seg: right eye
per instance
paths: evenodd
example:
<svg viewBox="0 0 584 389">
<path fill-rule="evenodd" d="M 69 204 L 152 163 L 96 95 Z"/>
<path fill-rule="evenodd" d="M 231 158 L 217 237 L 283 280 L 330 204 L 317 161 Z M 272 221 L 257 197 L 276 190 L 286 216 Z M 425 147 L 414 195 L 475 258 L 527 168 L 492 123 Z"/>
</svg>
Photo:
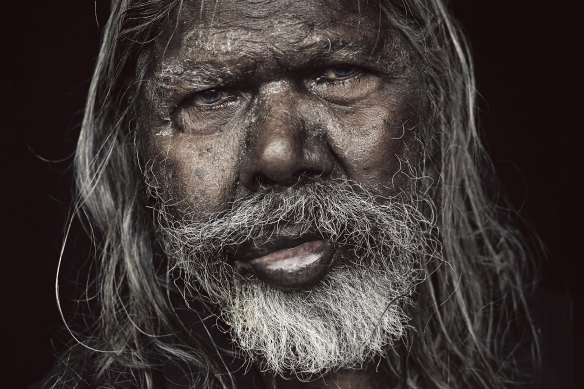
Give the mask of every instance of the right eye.
<svg viewBox="0 0 584 389">
<path fill-rule="evenodd" d="M 191 97 L 190 101 L 192 105 L 203 108 L 208 107 L 217 106 L 229 100 L 232 96 L 227 93 L 226 91 L 218 89 L 209 89 L 195 94 Z"/>
<path fill-rule="evenodd" d="M 175 123 L 178 129 L 184 132 L 200 134 L 211 134 L 228 127 L 236 114 L 248 99 L 246 93 L 234 90 L 219 88 L 211 88 L 201 91 L 192 93 L 185 98 L 179 103 L 171 114 L 172 119 Z"/>
</svg>

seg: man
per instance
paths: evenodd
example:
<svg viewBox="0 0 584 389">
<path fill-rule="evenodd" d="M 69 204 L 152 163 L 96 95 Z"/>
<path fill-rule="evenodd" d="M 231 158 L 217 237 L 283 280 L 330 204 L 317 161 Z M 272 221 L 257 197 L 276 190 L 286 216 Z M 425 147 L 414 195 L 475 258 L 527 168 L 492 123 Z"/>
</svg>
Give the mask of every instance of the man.
<svg viewBox="0 0 584 389">
<path fill-rule="evenodd" d="M 526 300 L 527 255 L 513 229 L 503 222 L 499 209 L 490 201 L 483 178 L 489 173 L 476 130 L 473 75 L 463 38 L 440 0 L 412 1 L 138 1 L 114 1 L 90 92 L 76 156 L 76 172 L 80 215 L 85 215 L 96 242 L 95 302 L 86 329 L 69 328 L 76 342 L 48 383 L 56 386 L 164 388 L 190 387 L 343 388 L 498 388 L 524 382 L 536 356 L 529 340 L 532 328 Z"/>
</svg>

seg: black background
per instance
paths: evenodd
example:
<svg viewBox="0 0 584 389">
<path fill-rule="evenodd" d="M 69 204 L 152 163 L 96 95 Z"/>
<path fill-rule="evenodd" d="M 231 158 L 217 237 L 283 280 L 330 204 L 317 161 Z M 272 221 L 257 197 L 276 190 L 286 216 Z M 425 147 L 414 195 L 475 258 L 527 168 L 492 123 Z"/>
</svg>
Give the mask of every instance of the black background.
<svg viewBox="0 0 584 389">
<path fill-rule="evenodd" d="M 11 3 L 2 7 L 2 71 L 1 164 L 2 168 L 0 214 L 2 218 L 1 278 L 2 282 L 2 373 L 0 387 L 17 388 L 38 380 L 52 365 L 51 337 L 61 324 L 56 307 L 53 284 L 71 191 L 71 158 L 80 123 L 84 100 L 98 50 L 100 26 L 104 24 L 106 7 L 100 0 L 96 19 L 93 0 L 48 1 Z M 547 2 L 520 0 L 474 0 L 453 2 L 454 10 L 469 36 L 477 70 L 483 135 L 506 194 L 544 243 L 548 260 L 539 262 L 543 272 L 542 286 L 557 291 L 574 290 L 576 281 L 576 263 L 583 259 L 580 250 L 581 240 L 576 205 L 582 201 L 580 186 L 582 179 L 579 147 L 583 128 L 576 116 L 581 116 L 577 54 L 582 45 L 578 43 L 577 23 L 571 21 L 576 9 L 549 6 Z"/>
</svg>

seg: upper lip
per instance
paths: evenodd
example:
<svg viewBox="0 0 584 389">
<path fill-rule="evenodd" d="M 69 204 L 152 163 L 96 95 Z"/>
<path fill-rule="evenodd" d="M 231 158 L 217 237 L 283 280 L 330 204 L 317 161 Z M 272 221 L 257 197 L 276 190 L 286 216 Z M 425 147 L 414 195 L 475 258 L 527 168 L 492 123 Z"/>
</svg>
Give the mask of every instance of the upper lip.
<svg viewBox="0 0 584 389">
<path fill-rule="evenodd" d="M 245 242 L 239 246 L 235 253 L 235 259 L 239 261 L 246 262 L 272 253 L 281 250 L 296 247 L 306 242 L 322 240 L 324 238 L 321 234 L 313 232 L 309 232 L 301 235 L 293 235 L 289 236 L 285 235 L 275 235 L 265 241 L 258 242 L 251 239 Z"/>
</svg>

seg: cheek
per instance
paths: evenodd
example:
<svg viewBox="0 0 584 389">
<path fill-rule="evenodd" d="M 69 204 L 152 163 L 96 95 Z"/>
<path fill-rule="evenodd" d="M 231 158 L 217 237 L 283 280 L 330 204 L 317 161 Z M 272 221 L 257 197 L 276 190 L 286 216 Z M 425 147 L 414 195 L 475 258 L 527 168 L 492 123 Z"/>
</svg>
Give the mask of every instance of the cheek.
<svg viewBox="0 0 584 389">
<path fill-rule="evenodd" d="M 219 136 L 196 136 L 184 134 L 161 136 L 156 134 L 146 142 L 145 153 L 147 164 L 152 170 L 158 189 L 158 193 L 165 204 L 172 204 L 172 209 L 176 209 L 182 213 L 191 212 L 196 216 L 223 210 L 228 200 L 232 195 L 234 184 L 237 178 L 238 154 L 238 142 L 231 137 Z"/>
<path fill-rule="evenodd" d="M 413 110 L 407 108 L 408 104 L 390 104 L 385 107 L 376 106 L 364 108 L 348 113 L 335 114 L 335 123 L 329 132 L 329 141 L 333 150 L 342 164 L 348 178 L 359 182 L 367 188 L 379 193 L 390 194 L 404 187 L 404 174 L 399 174 L 407 168 L 407 163 L 416 166 L 420 154 L 416 134 L 420 125 L 418 115 L 412 114 Z"/>
</svg>

